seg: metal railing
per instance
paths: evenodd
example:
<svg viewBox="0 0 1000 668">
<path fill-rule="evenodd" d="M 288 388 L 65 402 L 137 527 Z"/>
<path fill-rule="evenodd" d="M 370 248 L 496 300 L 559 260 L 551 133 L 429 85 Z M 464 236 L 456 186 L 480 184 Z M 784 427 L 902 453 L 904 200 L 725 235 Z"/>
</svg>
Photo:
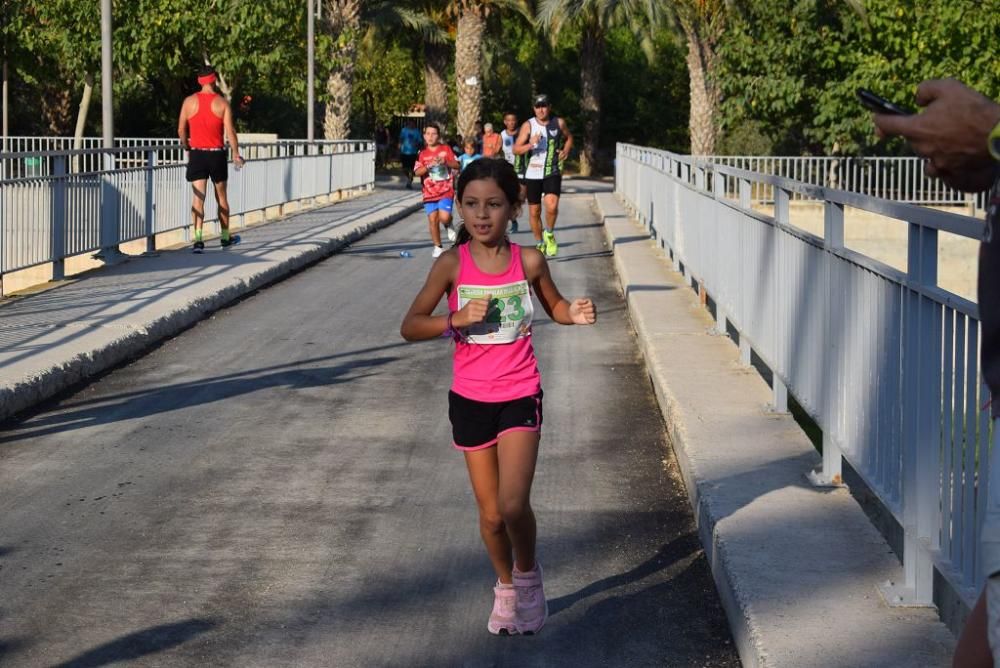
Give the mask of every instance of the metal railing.
<svg viewBox="0 0 1000 668">
<path fill-rule="evenodd" d="M 124 146 L 120 148 L 0 153 L 0 162 L 11 169 L 0 181 L 0 275 L 45 263 L 54 263 L 54 276 L 61 279 L 64 258 L 115 247 L 126 242 L 146 237 L 148 250 L 152 250 L 156 234 L 191 226 L 192 187 L 185 180 L 184 155 L 176 141 L 159 145 Z M 306 142 L 282 142 L 241 146 L 241 152 L 248 160 L 241 171 L 231 169 L 228 187 L 231 215 L 236 216 L 294 201 L 367 186 L 374 184 L 374 144 L 368 141 Z M 215 197 L 208 196 L 205 208 L 206 223 L 218 219 Z M 37 173 L 26 174 L 16 167 L 36 158 Z"/>
<path fill-rule="evenodd" d="M 986 193 L 970 194 L 950 188 L 940 180 L 925 175 L 923 159 L 915 157 L 830 157 L 824 156 L 804 157 L 760 156 L 708 156 L 704 158 L 714 164 L 785 178 L 812 185 L 826 187 L 906 203 L 933 206 L 969 206 L 981 211 L 985 209 Z M 751 201 L 755 204 L 774 204 L 773 187 L 767 183 L 754 183 L 751 193 Z M 792 200 L 803 199 L 801 194 L 792 192 Z"/>
<path fill-rule="evenodd" d="M 983 225 L 973 218 L 823 187 L 662 151 L 618 144 L 616 190 L 669 255 L 677 269 L 712 297 L 721 333 L 730 325 L 737 330 L 742 361 L 749 366 L 752 350 L 773 373 L 774 406 L 784 411 L 789 391 L 823 430 L 823 469 L 817 480 L 839 481 L 842 456 L 877 495 L 903 528 L 904 597 L 921 604 L 933 602 L 934 566 L 970 606 L 984 580 L 977 546 L 989 485 L 989 419 L 981 407 L 987 396 L 979 368 L 980 331 L 977 305 L 937 286 L 938 231 L 979 239 Z M 904 273 L 844 247 L 844 206 L 861 209 L 903 221 L 908 227 L 908 271 Z M 817 237 L 789 224 L 789 202 L 795 197 L 820 202 L 824 209 L 824 235 Z M 774 216 L 752 209 L 751 192 L 766 188 L 774 195 Z"/>
</svg>

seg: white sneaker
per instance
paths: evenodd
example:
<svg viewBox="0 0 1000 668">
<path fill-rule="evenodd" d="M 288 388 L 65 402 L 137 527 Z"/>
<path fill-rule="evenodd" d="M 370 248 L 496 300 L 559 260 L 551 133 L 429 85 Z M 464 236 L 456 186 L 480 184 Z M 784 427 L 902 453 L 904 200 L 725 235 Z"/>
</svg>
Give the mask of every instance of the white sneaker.
<svg viewBox="0 0 1000 668">
<path fill-rule="evenodd" d="M 437 258 L 445 252 L 444 248 L 440 246 L 435 246 L 432 255 L 433 258 Z"/>
<path fill-rule="evenodd" d="M 457 237 L 457 233 L 454 227 L 454 224 L 449 224 L 446 228 L 446 232 L 449 242 L 454 242 Z"/>
</svg>

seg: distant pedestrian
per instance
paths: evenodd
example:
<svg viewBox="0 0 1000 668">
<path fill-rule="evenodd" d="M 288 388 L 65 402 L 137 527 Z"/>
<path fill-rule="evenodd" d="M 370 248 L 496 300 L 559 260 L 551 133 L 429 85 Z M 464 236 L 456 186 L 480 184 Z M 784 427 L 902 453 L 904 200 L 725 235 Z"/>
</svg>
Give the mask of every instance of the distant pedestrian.
<svg viewBox="0 0 1000 668">
<path fill-rule="evenodd" d="M 990 392 L 990 409 L 993 422 L 991 447 L 979 453 L 980 470 L 989 471 L 989 487 L 980 532 L 980 569 L 987 577 L 984 590 L 967 619 L 958 643 L 953 661 L 955 668 L 1000 667 L 1000 105 L 954 79 L 925 81 L 917 89 L 916 102 L 925 109 L 922 113 L 906 116 L 874 115 L 875 125 L 882 136 L 903 136 L 918 155 L 924 157 L 927 175 L 940 177 L 948 186 L 968 192 L 979 192 L 990 188 L 979 256 L 978 281 L 978 305 L 981 331 L 980 360 L 982 377 Z"/>
<path fill-rule="evenodd" d="M 501 153 L 502 147 L 502 139 L 499 133 L 494 132 L 493 124 L 487 122 L 484 126 L 484 132 L 482 140 L 482 156 L 491 158 L 496 157 Z"/>
<path fill-rule="evenodd" d="M 375 128 L 374 137 L 376 148 L 376 168 L 382 168 L 386 165 L 390 136 L 389 131 L 382 123 L 378 123 Z"/>
<path fill-rule="evenodd" d="M 424 144 L 420 131 L 416 127 L 416 125 L 413 119 L 407 119 L 404 124 L 399 136 L 399 144 L 400 160 L 402 168 L 407 177 L 406 186 L 404 186 L 408 189 L 412 188 L 412 182 L 414 175 L 414 167 L 419 153 Z"/>
<path fill-rule="evenodd" d="M 536 523 L 530 500 L 542 424 L 542 387 L 532 341 L 533 294 L 555 323 L 584 326 L 596 322 L 596 309 L 590 298 L 564 299 L 552 279 L 544 256 L 533 248 L 523 248 L 509 241 L 505 229 L 520 207 L 518 178 L 511 166 L 503 160 L 483 159 L 473 162 L 458 178 L 458 210 L 464 222 L 455 248 L 447 251 L 433 264 L 425 283 L 402 321 L 401 335 L 410 342 L 449 336 L 454 340 L 453 380 L 448 402 L 454 448 L 463 451 L 479 513 L 480 533 L 497 578 L 487 628 L 493 634 L 534 634 L 541 629 L 548 615 L 540 565 L 536 557 Z M 448 315 L 432 315 L 443 297 L 447 299 Z"/>
<path fill-rule="evenodd" d="M 520 194 L 522 203 L 526 198 L 526 188 L 524 184 L 524 175 L 526 170 L 528 158 L 526 154 L 519 155 L 514 153 L 514 146 L 517 140 L 518 128 L 518 120 L 516 114 L 509 112 L 504 115 L 503 120 L 505 128 L 500 132 L 502 155 L 515 169 L 521 183 Z M 518 222 L 515 218 L 511 223 L 511 232 L 515 234 L 518 230 Z"/>
<path fill-rule="evenodd" d="M 464 150 L 461 156 L 459 156 L 460 170 L 464 171 L 468 165 L 474 161 L 482 158 L 483 156 L 476 152 L 476 147 L 474 139 L 470 138 L 465 141 Z"/>
<path fill-rule="evenodd" d="M 452 215 L 454 192 L 453 180 L 451 170 L 459 169 L 459 164 L 451 148 L 439 142 L 439 130 L 436 124 L 430 123 L 424 128 L 424 139 L 426 146 L 419 154 L 415 168 L 415 173 L 422 178 L 424 208 L 427 215 L 430 235 L 434 246 L 433 257 L 437 259 L 444 251 L 441 241 L 440 225 L 445 227 L 450 242 L 456 240 L 456 232 L 452 223 Z"/>
<path fill-rule="evenodd" d="M 210 65 L 200 68 L 196 77 L 201 91 L 185 98 L 180 111 L 178 123 L 178 136 L 182 145 L 189 153 L 185 179 L 193 185 L 192 214 L 195 240 L 193 246 L 194 253 L 201 253 L 205 246 L 203 240 L 204 211 L 208 179 L 213 182 L 221 231 L 221 246 L 227 247 L 240 242 L 239 235 L 229 235 L 230 209 L 227 195 L 228 163 L 224 139 L 228 137 L 234 163 L 239 169 L 245 163 L 241 157 L 230 104 L 216 89 L 217 73 Z"/>
</svg>

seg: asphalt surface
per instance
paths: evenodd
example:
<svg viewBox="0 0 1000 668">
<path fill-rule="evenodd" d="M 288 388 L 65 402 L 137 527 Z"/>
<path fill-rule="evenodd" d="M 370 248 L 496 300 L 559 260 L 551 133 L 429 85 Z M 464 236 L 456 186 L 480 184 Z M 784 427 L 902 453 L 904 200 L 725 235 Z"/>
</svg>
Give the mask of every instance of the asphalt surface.
<svg viewBox="0 0 1000 668">
<path fill-rule="evenodd" d="M 399 338 L 398 325 L 431 264 L 425 219 L 420 213 L 382 230 L 328 260 L 227 308 L 143 357 L 0 433 L 0 664 L 7 666 L 201 665 L 288 666 L 735 666 L 739 664 L 641 359 L 590 197 L 568 194 L 562 201 L 560 255 L 552 264 L 553 276 L 565 296 L 591 295 L 599 306 L 599 323 L 591 329 L 536 322 L 535 341 L 546 391 L 542 445 L 533 493 L 551 617 L 535 637 L 493 637 L 486 632 L 494 577 L 478 535 L 475 506 L 461 455 L 451 448 L 446 406 L 451 350 L 444 340 L 410 345 Z M 530 233 L 522 231 L 513 240 L 530 244 Z"/>
</svg>

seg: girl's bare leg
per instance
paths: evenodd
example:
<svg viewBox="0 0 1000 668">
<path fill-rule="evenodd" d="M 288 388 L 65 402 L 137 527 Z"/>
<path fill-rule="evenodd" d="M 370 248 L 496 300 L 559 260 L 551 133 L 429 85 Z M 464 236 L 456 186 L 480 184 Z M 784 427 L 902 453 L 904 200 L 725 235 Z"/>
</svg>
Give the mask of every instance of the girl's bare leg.
<svg viewBox="0 0 1000 668">
<path fill-rule="evenodd" d="M 536 431 L 513 431 L 500 436 L 497 448 L 499 470 L 498 507 L 512 545 L 518 570 L 525 572 L 535 569 L 536 521 L 530 503 L 530 492 L 536 464 L 540 434 Z"/>
<path fill-rule="evenodd" d="M 498 502 L 499 471 L 496 446 L 464 453 L 479 512 L 480 533 L 500 583 L 511 584 L 513 563 L 511 542 L 501 515 Z"/>
</svg>

